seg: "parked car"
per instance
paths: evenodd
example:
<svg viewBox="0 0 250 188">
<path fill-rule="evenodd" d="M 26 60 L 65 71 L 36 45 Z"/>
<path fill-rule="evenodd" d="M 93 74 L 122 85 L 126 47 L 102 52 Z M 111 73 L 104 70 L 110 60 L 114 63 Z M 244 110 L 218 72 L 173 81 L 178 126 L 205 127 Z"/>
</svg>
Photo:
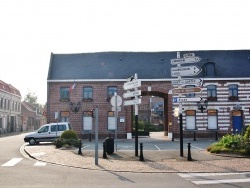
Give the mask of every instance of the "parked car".
<svg viewBox="0 0 250 188">
<path fill-rule="evenodd" d="M 58 123 L 54 123 L 46 124 L 41 127 L 35 132 L 33 132 L 25 136 L 24 141 L 25 142 L 29 142 L 30 145 L 39 144 L 39 142 L 53 142 L 56 138 L 60 137 L 62 133 L 66 130 L 70 130 L 72 129 L 69 123 L 67 122 L 62 122 Z"/>
</svg>

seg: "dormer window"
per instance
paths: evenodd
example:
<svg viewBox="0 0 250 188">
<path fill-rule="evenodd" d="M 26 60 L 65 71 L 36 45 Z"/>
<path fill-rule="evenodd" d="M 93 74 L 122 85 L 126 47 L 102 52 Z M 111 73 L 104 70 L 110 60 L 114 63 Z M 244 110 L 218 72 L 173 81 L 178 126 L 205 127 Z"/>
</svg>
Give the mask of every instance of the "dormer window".
<svg viewBox="0 0 250 188">
<path fill-rule="evenodd" d="M 208 62 L 203 65 L 204 77 L 215 77 L 216 76 L 215 73 L 215 63 L 213 62 Z"/>
</svg>

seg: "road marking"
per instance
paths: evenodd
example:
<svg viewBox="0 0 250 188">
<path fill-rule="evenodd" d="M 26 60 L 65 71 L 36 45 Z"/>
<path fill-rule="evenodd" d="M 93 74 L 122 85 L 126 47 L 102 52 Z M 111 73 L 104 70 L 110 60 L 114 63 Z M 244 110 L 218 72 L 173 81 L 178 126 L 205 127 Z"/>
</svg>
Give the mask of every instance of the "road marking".
<svg viewBox="0 0 250 188">
<path fill-rule="evenodd" d="M 245 175 L 250 174 L 250 172 L 248 173 L 243 172 L 245 173 L 243 173 L 239 172 L 237 173 L 178 173 L 179 176 L 185 178 L 201 177 L 210 176 L 219 176 L 234 175 Z"/>
<path fill-rule="evenodd" d="M 23 158 L 12 158 L 12 159 L 0 166 L 13 166 L 20 162 Z"/>
<path fill-rule="evenodd" d="M 190 181 L 193 183 L 197 185 L 212 184 L 216 184 L 231 183 L 237 183 L 250 182 L 250 178 L 247 178 L 243 179 L 232 179 L 218 180 L 214 180 L 198 181 Z"/>
<path fill-rule="evenodd" d="M 204 149 L 194 146 L 191 145 L 191 147 L 201 150 L 202 150 Z"/>
<path fill-rule="evenodd" d="M 47 163 L 45 162 L 38 161 L 33 165 L 36 166 L 46 166 Z"/>
<path fill-rule="evenodd" d="M 159 150 L 161 150 L 156 144 L 155 147 Z"/>
<path fill-rule="evenodd" d="M 46 155 L 45 154 L 44 152 L 39 152 L 41 153 L 33 153 L 30 155 L 35 157 L 36 156 Z"/>
</svg>

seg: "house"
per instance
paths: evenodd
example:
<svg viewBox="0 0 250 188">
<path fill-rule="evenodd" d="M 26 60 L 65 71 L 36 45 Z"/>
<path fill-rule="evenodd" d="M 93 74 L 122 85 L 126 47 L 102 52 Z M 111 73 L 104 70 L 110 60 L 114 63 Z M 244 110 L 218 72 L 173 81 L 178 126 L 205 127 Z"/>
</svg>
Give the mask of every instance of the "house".
<svg viewBox="0 0 250 188">
<path fill-rule="evenodd" d="M 21 95 L 20 91 L 10 84 L 5 83 L 5 82 L 0 80 L 0 133 L 18 132 L 21 131 Z"/>
<path fill-rule="evenodd" d="M 45 123 L 43 120 L 42 110 L 29 103 L 25 101 L 22 101 L 21 105 L 22 119 L 22 127 L 23 131 L 37 130 L 42 125 Z"/>
<path fill-rule="evenodd" d="M 141 95 L 143 103 L 139 105 L 139 108 L 145 106 L 146 101 L 150 102 L 150 97 L 154 96 L 162 99 L 162 103 L 154 108 L 160 109 L 163 114 L 162 118 L 165 135 L 179 137 L 179 118 L 173 115 L 175 109 L 180 109 L 182 116 L 183 130 L 185 136 L 191 136 L 194 134 L 201 136 L 211 136 L 217 134 L 233 133 L 241 130 L 243 126 L 250 123 L 249 107 L 250 105 L 250 72 L 250 50 L 205 50 L 207 51 L 155 52 L 105 52 L 70 54 L 51 54 L 50 63 L 47 81 L 47 122 L 66 121 L 70 122 L 77 134 L 83 138 L 94 131 L 93 109 L 98 109 L 98 129 L 100 137 L 107 137 L 110 133 L 114 133 L 116 127 L 114 113 L 110 100 L 115 93 L 121 97 L 126 92 L 123 88 L 124 84 L 130 76 L 136 73 L 141 81 Z M 134 111 L 133 106 L 126 106 L 122 105 L 121 109 L 118 113 L 117 128 L 116 132 L 119 138 L 126 138 L 133 130 L 133 118 Z M 172 65 L 171 60 L 178 58 L 182 59 L 196 57 L 201 57 L 200 61 L 195 63 L 195 67 L 202 69 L 196 75 L 188 76 L 180 76 L 172 75 L 172 68 L 181 67 L 185 69 L 190 69 L 191 64 Z M 181 80 L 190 78 L 188 83 L 176 86 L 178 78 Z M 187 88 L 184 93 L 178 93 L 177 87 L 180 89 Z M 178 102 L 179 98 L 185 98 L 186 101 Z M 190 79 L 202 81 L 196 83 Z"/>
</svg>

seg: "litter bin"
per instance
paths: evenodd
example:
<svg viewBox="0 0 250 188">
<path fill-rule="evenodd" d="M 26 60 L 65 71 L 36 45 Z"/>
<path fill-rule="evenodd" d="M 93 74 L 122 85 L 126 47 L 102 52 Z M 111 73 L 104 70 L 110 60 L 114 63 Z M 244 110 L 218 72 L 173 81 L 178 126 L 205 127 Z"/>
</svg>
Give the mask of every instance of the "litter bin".
<svg viewBox="0 0 250 188">
<path fill-rule="evenodd" d="M 109 137 L 105 139 L 105 145 L 106 147 L 105 148 L 107 153 L 110 154 L 114 153 L 114 138 L 109 138 Z"/>
</svg>

